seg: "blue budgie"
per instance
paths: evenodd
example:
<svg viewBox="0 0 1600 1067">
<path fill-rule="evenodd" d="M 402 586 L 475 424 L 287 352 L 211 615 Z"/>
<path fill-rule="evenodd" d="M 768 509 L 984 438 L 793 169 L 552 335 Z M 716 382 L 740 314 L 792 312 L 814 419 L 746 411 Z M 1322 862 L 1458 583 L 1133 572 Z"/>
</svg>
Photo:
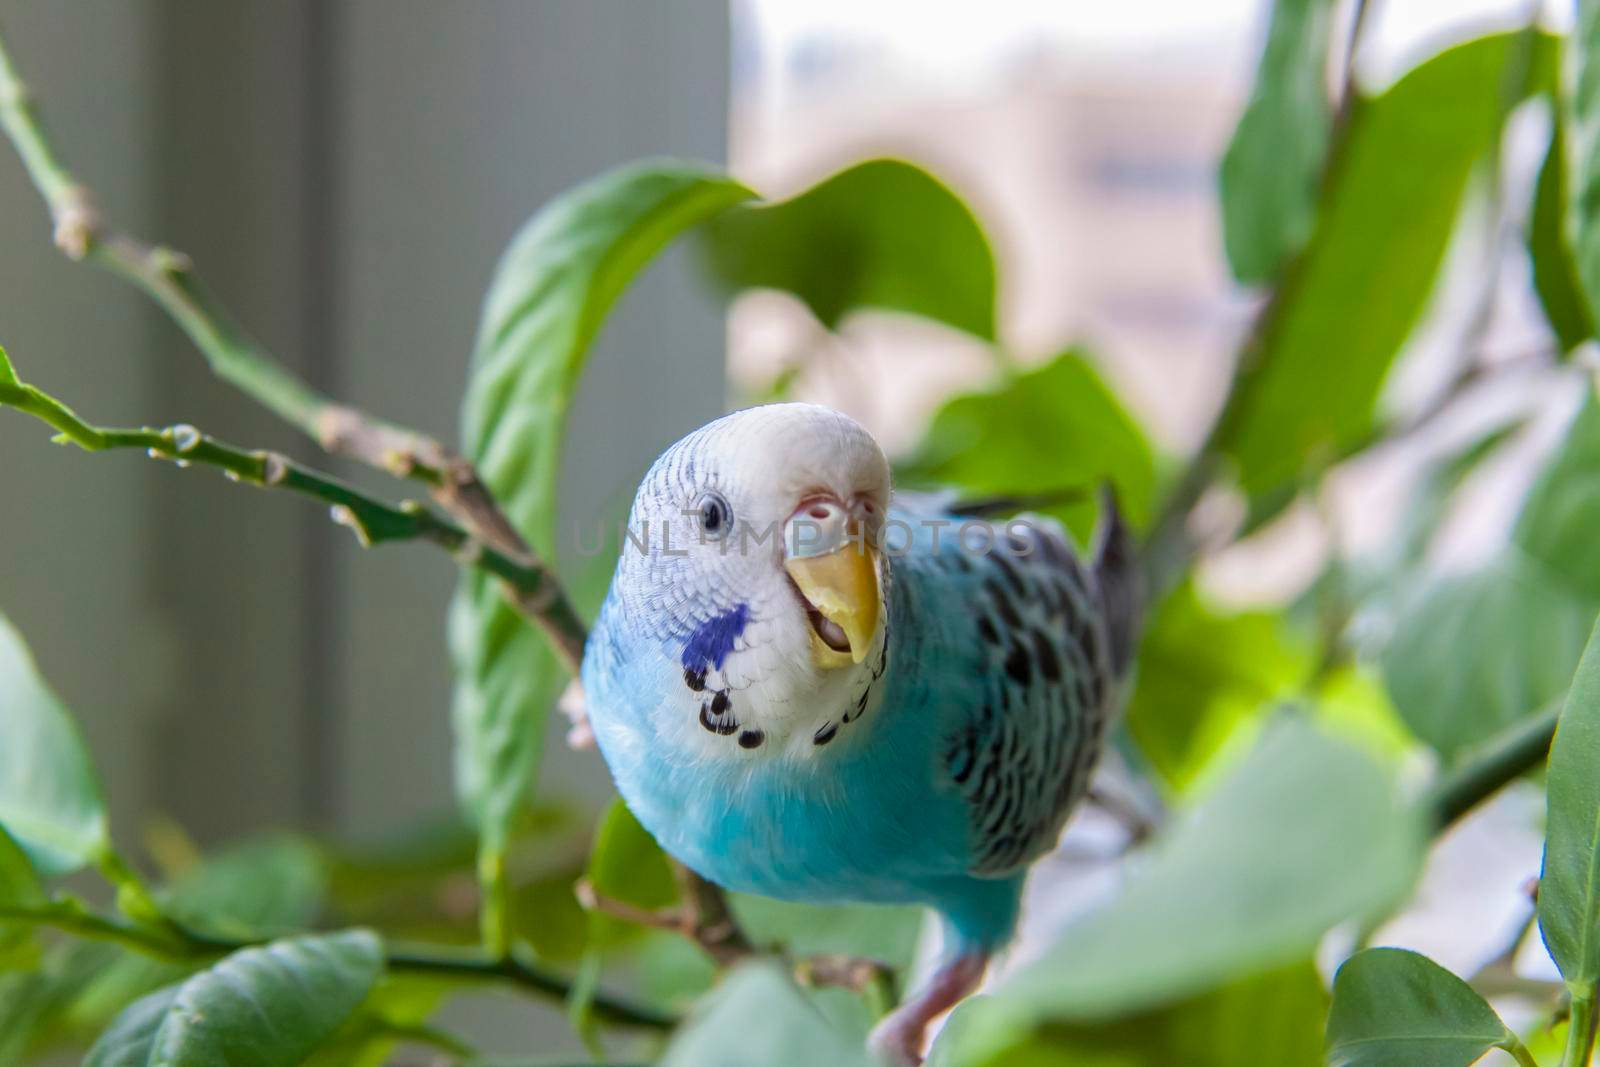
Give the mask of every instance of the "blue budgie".
<svg viewBox="0 0 1600 1067">
<path fill-rule="evenodd" d="M 874 439 L 853 420 L 827 407 L 779 403 L 734 413 L 689 434 L 659 457 L 637 491 L 613 584 L 587 647 L 582 674 L 590 726 L 628 806 L 665 849 L 695 871 L 728 889 L 802 901 L 917 903 L 936 909 L 945 923 L 945 958 L 930 983 L 878 1025 L 872 1043 L 903 1062 L 917 1062 L 929 1023 L 976 987 L 993 952 L 1013 934 L 1026 867 L 1052 847 L 1075 803 L 1084 796 L 1130 664 L 1140 597 L 1130 535 L 1111 505 L 1086 563 L 1054 522 L 1032 518 L 999 525 L 946 513 L 927 498 L 891 498 L 889 465 Z"/>
</svg>

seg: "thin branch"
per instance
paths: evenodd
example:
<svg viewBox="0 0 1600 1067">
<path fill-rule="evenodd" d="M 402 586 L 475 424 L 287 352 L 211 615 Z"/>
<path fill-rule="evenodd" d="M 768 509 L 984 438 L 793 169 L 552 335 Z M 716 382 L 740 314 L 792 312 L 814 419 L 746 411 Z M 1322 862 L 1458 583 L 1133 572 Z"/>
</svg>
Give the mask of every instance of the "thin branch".
<svg viewBox="0 0 1600 1067">
<path fill-rule="evenodd" d="M 1473 808 L 1508 784 L 1539 765 L 1547 756 L 1563 704 L 1558 700 L 1548 708 L 1511 725 L 1466 758 L 1464 762 L 1441 777 L 1423 798 L 1435 835 L 1442 833 Z"/>
<path fill-rule="evenodd" d="M 470 463 L 427 436 L 377 420 L 317 392 L 245 333 L 198 279 L 187 256 L 172 249 L 150 245 L 110 228 L 100 216 L 89 189 L 75 179 L 50 144 L 35 103 L 0 40 L 0 122 L 49 210 L 56 244 L 70 259 L 92 260 L 130 281 L 160 305 L 195 343 L 215 373 L 318 442 L 325 450 L 359 460 L 391 474 L 426 482 L 436 504 L 455 518 L 468 535 L 510 562 L 527 581 L 505 581 L 505 594 L 516 609 L 542 628 L 568 666 L 575 671 L 581 661 L 586 628 L 548 566 L 517 532 Z"/>
<path fill-rule="evenodd" d="M 242 449 L 211 438 L 186 423 L 164 428 L 119 429 L 95 426 L 83 421 L 70 408 L 29 384 L 4 380 L 5 365 L 0 364 L 0 404 L 34 416 L 58 430 L 57 442 L 69 442 L 91 452 L 125 449 L 141 450 L 152 458 L 170 460 L 183 467 L 196 463 L 221 469 L 231 480 L 263 487 L 285 489 L 329 504 L 334 521 L 351 528 L 365 547 L 389 541 L 423 540 L 438 545 L 463 562 L 476 566 L 516 587 L 536 590 L 547 575 L 474 540 L 469 533 L 417 501 L 406 501 L 396 506 L 377 500 L 325 474 L 299 464 L 276 452 Z"/>
<path fill-rule="evenodd" d="M 75 900 L 65 899 L 30 908 L 0 905 L 0 921 L 46 926 L 88 939 L 115 943 L 140 954 L 171 962 L 191 962 L 216 958 L 266 942 L 262 939 L 221 939 L 176 924 L 158 929 L 95 915 Z M 495 959 L 472 953 L 448 954 L 396 949 L 387 951 L 386 966 L 391 972 L 429 975 L 455 980 L 507 982 L 564 1002 L 571 990 L 570 981 L 517 958 Z M 603 993 L 594 999 L 595 1014 L 605 1021 L 623 1026 L 670 1031 L 679 1022 L 674 1016 Z"/>
</svg>

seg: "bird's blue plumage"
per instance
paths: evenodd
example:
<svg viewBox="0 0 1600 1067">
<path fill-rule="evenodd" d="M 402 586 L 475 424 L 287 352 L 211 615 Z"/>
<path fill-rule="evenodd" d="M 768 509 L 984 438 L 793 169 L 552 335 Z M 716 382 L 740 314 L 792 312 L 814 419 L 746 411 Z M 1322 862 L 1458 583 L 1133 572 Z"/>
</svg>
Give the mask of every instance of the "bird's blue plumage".
<svg viewBox="0 0 1600 1067">
<path fill-rule="evenodd" d="M 962 517 L 913 504 L 890 511 L 889 525 L 910 531 L 909 549 L 884 553 L 885 637 L 844 697 L 810 697 L 774 688 L 779 667 L 737 668 L 743 659 L 762 665 L 761 623 L 797 607 L 788 594 L 759 603 L 733 579 L 704 581 L 693 561 L 654 559 L 621 566 L 587 648 L 583 677 L 590 719 L 604 756 L 629 807 L 667 850 L 699 873 L 729 888 L 797 901 L 923 903 L 943 914 L 960 944 L 988 951 L 1010 936 L 1027 863 L 1052 845 L 1070 809 L 1085 792 L 1128 657 L 1129 574 L 1081 561 L 1067 539 L 1049 520 L 985 528 L 994 549 L 983 554 L 957 543 Z M 714 442 L 691 436 L 662 458 L 640 492 L 687 504 L 717 464 Z M 1126 533 L 1117 525 L 1099 561 L 1118 563 Z M 649 513 L 636 503 L 634 522 Z"/>
</svg>

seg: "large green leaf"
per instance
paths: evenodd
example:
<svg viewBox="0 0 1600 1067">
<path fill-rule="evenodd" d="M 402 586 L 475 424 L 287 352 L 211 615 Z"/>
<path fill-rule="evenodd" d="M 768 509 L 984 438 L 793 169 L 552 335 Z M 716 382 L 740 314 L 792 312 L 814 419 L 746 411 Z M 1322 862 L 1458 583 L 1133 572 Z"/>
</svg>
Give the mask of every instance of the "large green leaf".
<svg viewBox="0 0 1600 1067">
<path fill-rule="evenodd" d="M 133 1003 L 94 1045 L 85 1061 L 86 1067 L 296 1067 L 334 1033 L 366 998 L 383 969 L 383 949 L 374 933 L 357 930 L 337 934 L 299 937 L 239 951 L 182 983 Z"/>
<path fill-rule="evenodd" d="M 1551 705 L 1565 690 L 1594 616 L 1595 606 L 1552 579 L 1547 570 L 1510 548 L 1484 570 L 1434 580 L 1400 606 L 1393 633 L 1380 654 L 1384 681 L 1402 717 L 1416 735 L 1450 761 L 1517 720 Z"/>
<path fill-rule="evenodd" d="M 1068 350 L 1042 366 L 1012 375 L 990 390 L 953 397 L 937 412 L 924 438 L 912 456 L 896 467 L 902 479 L 959 487 L 981 494 L 1030 494 L 1072 488 L 1092 489 L 1107 479 L 1117 488 L 1120 505 L 1133 523 L 1141 524 L 1149 513 L 1156 483 L 1152 450 L 1137 425 L 1080 351 Z M 1080 536 L 1088 531 L 1094 515 L 1092 502 L 1065 507 L 1060 513 Z"/>
<path fill-rule="evenodd" d="M 43 877 L 54 877 L 74 870 L 93 860 L 108 844 L 108 828 L 100 788 L 78 730 L 64 706 L 41 678 L 21 637 L 4 617 L 0 615 L 0 824 L 19 844 Z"/>
<path fill-rule="evenodd" d="M 675 235 L 751 195 L 743 186 L 703 169 L 675 163 L 646 163 L 607 174 L 561 196 L 538 212 L 516 237 L 501 260 L 483 310 L 463 415 L 465 450 L 514 523 L 546 559 L 555 559 L 555 494 L 565 420 L 586 353 L 608 309 L 641 268 Z M 517 815 L 527 807 L 537 773 L 546 715 L 564 680 L 548 644 L 502 598 L 496 584 L 480 571 L 465 571 L 451 610 L 450 643 L 456 671 L 454 702 L 458 791 L 478 821 L 489 866 L 499 863 Z"/>
<path fill-rule="evenodd" d="M 1576 5 L 1578 15 L 1571 36 L 1574 46 L 1567 50 L 1571 113 L 1567 133 L 1569 137 L 1568 231 L 1572 236 L 1579 280 L 1587 301 L 1590 317 L 1600 319 L 1600 5 L 1584 0 Z"/>
<path fill-rule="evenodd" d="M 1380 654 L 1384 680 L 1400 713 L 1415 733 L 1449 760 L 1493 736 L 1514 721 L 1548 707 L 1564 693 L 1600 601 L 1600 555 L 1592 532 L 1600 526 L 1600 411 L 1592 385 L 1586 382 L 1584 404 L 1525 500 L 1510 544 L 1495 561 L 1478 571 L 1435 579 L 1399 599 L 1393 634 Z"/>
<path fill-rule="evenodd" d="M 1532 88 L 1546 89 L 1553 80 L 1555 41 L 1545 34 L 1491 35 L 1448 49 L 1411 71 L 1379 96 L 1357 101 L 1328 175 L 1314 231 L 1306 250 L 1285 278 L 1254 350 L 1244 357 L 1257 363 L 1244 403 L 1223 431 L 1223 447 L 1237 461 L 1239 481 L 1250 495 L 1260 495 L 1296 477 L 1306 466 L 1360 441 L 1369 432 L 1380 387 L 1427 300 L 1450 237 L 1473 166 L 1496 146 L 1507 106 Z M 1508 64 L 1520 62 L 1528 48 L 1523 91 L 1507 93 Z"/>
<path fill-rule="evenodd" d="M 1265 611 L 1223 614 L 1206 604 L 1192 583 L 1185 583 L 1163 601 L 1143 633 L 1138 659 L 1140 668 L 1127 713 L 1128 726 L 1142 753 L 1170 786 L 1180 790 L 1191 784 L 1245 721 L 1259 716 L 1272 700 L 1293 693 L 1306 678 L 1313 664 L 1310 649 L 1296 646 L 1282 617 Z"/>
<path fill-rule="evenodd" d="M 1285 719 L 1268 730 L 1253 753 L 1160 841 L 1110 902 L 1073 923 L 1043 958 L 1000 985 L 961 1043 L 970 1062 L 983 1063 L 1027 1034 L 1049 1025 L 1098 1026 L 1157 1009 L 1255 975 L 1309 959 L 1326 930 L 1347 919 L 1372 916 L 1393 906 L 1408 892 L 1421 862 L 1424 835 L 1415 812 L 1402 804 L 1386 774 L 1360 751 L 1325 736 L 1301 720 Z"/>
<path fill-rule="evenodd" d="M 1518 1041 L 1487 1002 L 1464 981 L 1422 955 L 1401 949 L 1379 948 L 1358 952 L 1341 966 L 1336 977 L 1327 1028 L 1328 1067 L 1468 1067 L 1493 1048 L 1513 1049 Z"/>
<path fill-rule="evenodd" d="M 1546 840 L 1538 903 L 1539 926 L 1549 953 L 1573 989 L 1591 997 L 1600 975 L 1600 774 L 1595 773 L 1600 764 L 1600 627 L 1598 623 L 1575 673 L 1564 704 L 1548 761 Z"/>
<path fill-rule="evenodd" d="M 851 310 L 874 308 L 907 312 L 942 322 L 986 340 L 994 340 L 996 274 L 993 254 L 977 220 L 958 196 L 926 172 L 909 163 L 877 159 L 848 168 L 789 200 L 734 209 L 709 221 L 704 233 L 712 273 L 733 291 L 756 287 L 789 291 L 805 302 L 823 324 L 832 328 Z"/>
<path fill-rule="evenodd" d="M 1334 6 L 1329 0 L 1276 0 L 1252 94 L 1221 162 L 1220 183 L 1224 243 L 1235 275 L 1242 283 L 1268 282 L 1309 237 L 1315 221 L 1317 188 L 1328 146 L 1330 115 L 1326 74 Z"/>
<path fill-rule="evenodd" d="M 1561 584 L 1590 599 L 1600 603 L 1600 509 L 1600 403 L 1593 380 L 1586 380 L 1582 406 L 1553 457 L 1549 460 L 1526 499 L 1512 539 L 1529 557 L 1542 563 Z"/>
<path fill-rule="evenodd" d="M 876 1061 L 866 1053 L 862 1034 L 841 1032 L 828 1024 L 780 966 L 770 960 L 744 963 L 729 973 L 674 1037 L 660 1063 L 662 1067 L 809 1067 L 822 1063 L 834 1067 L 876 1067 Z"/>
<path fill-rule="evenodd" d="M 963 1032 L 969 1021 L 981 1029 L 985 997 L 959 1007 L 932 1048 L 927 1067 L 1239 1067 L 1246 1064 L 1269 1064 L 1273 1067 L 1322 1067 L 1322 1033 L 1328 999 L 1315 966 L 1307 961 L 1240 980 L 1175 1004 L 1102 1024 L 1050 1024 L 1031 1034 L 1017 1034 L 1017 1043 L 1001 1050 L 977 1050 Z"/>
<path fill-rule="evenodd" d="M 1567 226 L 1567 163 L 1564 133 L 1559 115 L 1555 117 L 1550 143 L 1539 173 L 1526 236 L 1532 267 L 1534 286 L 1547 320 L 1563 351 L 1569 351 L 1595 335 L 1595 320 L 1579 281 L 1575 256 Z"/>
</svg>

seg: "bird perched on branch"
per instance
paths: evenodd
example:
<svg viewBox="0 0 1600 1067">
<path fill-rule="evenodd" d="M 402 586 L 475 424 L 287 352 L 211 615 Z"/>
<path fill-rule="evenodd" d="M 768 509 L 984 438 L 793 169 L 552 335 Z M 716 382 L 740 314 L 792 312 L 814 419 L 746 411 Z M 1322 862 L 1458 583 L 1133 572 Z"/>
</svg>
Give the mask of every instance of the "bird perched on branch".
<svg viewBox="0 0 1600 1067">
<path fill-rule="evenodd" d="M 1072 807 L 1084 796 L 1130 665 L 1140 598 L 1131 538 L 1108 494 L 1090 558 L 1081 560 L 1057 524 L 1035 517 L 999 524 L 946 512 L 929 499 L 891 497 L 889 463 L 871 435 L 846 415 L 810 404 L 779 404 L 736 412 L 687 435 L 658 458 L 637 491 L 613 584 L 586 650 L 582 673 L 591 728 L 628 806 L 665 849 L 698 873 L 731 890 L 816 902 L 922 903 L 945 921 L 945 958 L 929 984 L 877 1026 L 872 1043 L 904 1062 L 918 1062 L 928 1024 L 976 987 L 993 953 L 1012 936 L 1027 866 L 1053 846 Z"/>
</svg>

